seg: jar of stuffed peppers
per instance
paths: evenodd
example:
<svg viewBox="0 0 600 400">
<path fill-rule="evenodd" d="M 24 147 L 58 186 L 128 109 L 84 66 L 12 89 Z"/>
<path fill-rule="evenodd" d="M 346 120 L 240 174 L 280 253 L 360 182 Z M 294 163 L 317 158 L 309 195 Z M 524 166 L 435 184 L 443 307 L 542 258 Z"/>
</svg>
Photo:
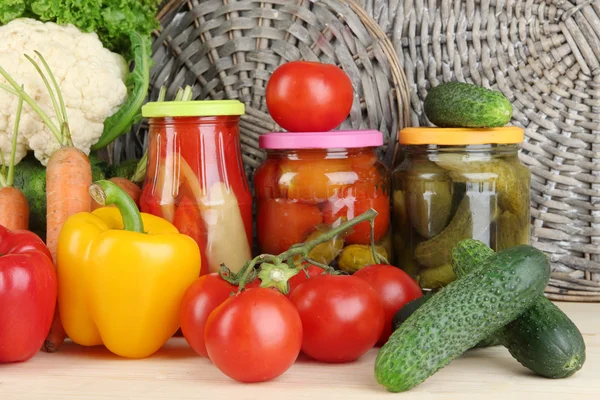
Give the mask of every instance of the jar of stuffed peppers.
<svg viewBox="0 0 600 400">
<path fill-rule="evenodd" d="M 140 200 L 141 210 L 161 217 L 173 223 L 183 233 L 193 238 L 199 246 L 202 260 L 201 275 L 217 271 L 223 262 L 232 272 L 237 272 L 251 256 L 252 226 L 252 196 L 243 167 L 239 133 L 239 119 L 245 110 L 244 104 L 236 100 L 220 101 L 176 101 L 147 103 L 142 109 L 143 116 L 149 119 L 149 138 L 147 171 Z"/>
<path fill-rule="evenodd" d="M 469 238 L 477 239 L 496 251 L 522 244 L 528 244 L 530 237 L 530 170 L 520 162 L 518 155 L 518 144 L 524 140 L 524 131 L 516 126 L 488 129 L 439 128 L 421 127 L 404 129 L 400 132 L 399 141 L 403 154 L 403 160 L 392 172 L 393 220 L 395 263 L 416 279 L 423 288 L 434 289 L 442 287 L 456 279 L 451 264 L 451 251 L 459 241 Z"/>
<path fill-rule="evenodd" d="M 285 251 L 292 245 L 310 240 L 371 208 L 379 212 L 374 221 L 374 238 L 377 253 L 388 260 L 392 255 L 390 225 L 390 212 L 389 171 L 378 159 L 375 149 L 384 143 L 382 133 L 377 131 L 332 131 L 305 133 L 279 132 L 261 135 L 259 146 L 267 151 L 267 158 L 255 173 L 254 179 L 257 213 L 257 236 L 259 249 L 262 253 L 279 254 Z M 309 254 L 309 258 L 319 263 L 333 266 L 350 274 L 367 265 L 374 263 L 371 247 L 371 233 L 369 221 L 364 221 L 344 234 L 318 246 Z"/>
</svg>

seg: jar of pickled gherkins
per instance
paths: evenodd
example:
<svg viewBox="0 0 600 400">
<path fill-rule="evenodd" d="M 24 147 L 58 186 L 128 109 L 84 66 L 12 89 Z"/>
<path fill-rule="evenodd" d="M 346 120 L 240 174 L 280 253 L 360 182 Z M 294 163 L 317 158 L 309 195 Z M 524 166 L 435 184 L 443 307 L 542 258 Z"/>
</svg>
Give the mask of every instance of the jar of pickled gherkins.
<svg viewBox="0 0 600 400">
<path fill-rule="evenodd" d="M 221 264 L 225 264 L 231 271 L 236 272 L 251 258 L 252 226 L 252 195 L 243 167 L 239 133 L 239 120 L 245 109 L 244 104 L 236 100 L 219 101 L 183 101 L 149 102 L 142 109 L 143 116 L 149 119 L 149 137 L 147 171 L 140 200 L 140 208 L 144 212 L 156 215 L 173 223 L 180 232 L 193 238 L 198 244 L 201 255 L 201 275 L 219 270 Z"/>
<path fill-rule="evenodd" d="M 383 144 L 383 134 L 377 131 L 333 131 L 304 133 L 281 132 L 264 134 L 259 138 L 259 146 L 267 151 L 267 158 L 255 173 L 254 183 L 257 213 L 257 237 L 259 250 L 263 253 L 276 254 L 284 252 L 292 245 L 313 239 L 344 222 L 355 217 L 372 208 L 379 212 L 374 221 L 374 238 L 377 253 L 387 259 L 392 257 L 390 225 L 390 210 L 389 171 L 376 155 L 376 148 Z M 371 231 L 369 222 L 365 221 L 344 234 L 318 246 L 309 255 L 310 259 L 322 264 L 333 266 L 350 273 L 374 262 L 371 247 Z"/>
<path fill-rule="evenodd" d="M 530 170 L 520 162 L 518 155 L 519 145 L 524 139 L 524 131 L 517 127 L 508 127 L 485 129 L 441 128 L 417 127 L 403 129 L 398 136 L 403 161 L 392 172 L 393 236 L 395 264 L 413 276 L 423 288 L 434 289 L 444 286 L 456 278 L 451 265 L 451 253 L 454 246 L 463 239 L 472 238 L 481 241 L 496 251 L 522 244 L 528 244 L 530 237 Z"/>
</svg>

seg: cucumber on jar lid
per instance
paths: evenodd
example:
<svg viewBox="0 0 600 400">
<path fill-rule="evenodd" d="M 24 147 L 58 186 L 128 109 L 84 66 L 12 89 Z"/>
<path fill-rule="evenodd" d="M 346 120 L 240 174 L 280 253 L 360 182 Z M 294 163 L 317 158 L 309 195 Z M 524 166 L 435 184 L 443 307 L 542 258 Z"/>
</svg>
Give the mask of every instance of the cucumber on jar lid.
<svg viewBox="0 0 600 400">
<path fill-rule="evenodd" d="M 424 111 L 430 122 L 439 127 L 450 128 L 482 128 L 501 127 L 505 125 L 511 120 L 513 111 L 511 103 L 502 93 L 472 84 L 460 82 L 447 82 L 430 89 L 424 101 Z"/>
</svg>

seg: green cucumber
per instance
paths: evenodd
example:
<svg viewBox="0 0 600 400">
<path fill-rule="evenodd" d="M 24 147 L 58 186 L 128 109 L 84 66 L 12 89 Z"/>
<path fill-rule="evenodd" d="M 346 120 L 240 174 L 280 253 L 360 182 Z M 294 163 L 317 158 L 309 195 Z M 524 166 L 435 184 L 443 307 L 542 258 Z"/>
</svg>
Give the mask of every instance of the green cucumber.
<svg viewBox="0 0 600 400">
<path fill-rule="evenodd" d="M 421 306 L 434 295 L 434 292 L 425 292 L 422 296 L 410 301 L 404 305 L 401 309 L 396 312 L 392 320 L 392 328 L 394 331 L 403 323 Z"/>
<path fill-rule="evenodd" d="M 585 342 L 580 331 L 567 315 L 548 299 L 542 295 L 538 299 L 535 304 L 513 321 L 493 334 L 503 346 L 507 348 L 511 355 L 525 367 L 537 374 L 549 378 L 562 378 L 569 377 L 582 368 L 586 358 Z M 469 239 L 458 244 L 454 249 L 452 262 L 455 272 L 459 277 L 468 273 L 477 267 L 484 260 L 494 255 L 494 251 L 483 243 L 475 240 Z"/>
<path fill-rule="evenodd" d="M 481 86 L 460 82 L 446 82 L 430 89 L 424 101 L 424 112 L 429 121 L 438 127 L 451 128 L 449 127 L 478 128 L 503 127 L 512 119 L 513 108 L 509 100 L 500 92 L 488 89 Z"/>
<path fill-rule="evenodd" d="M 411 301 L 404 305 L 401 309 L 397 311 L 392 320 L 392 329 L 395 330 L 411 316 L 415 311 L 435 294 L 435 292 L 426 292 L 422 296 Z M 495 346 L 500 345 L 499 341 L 494 336 L 490 336 L 477 344 L 474 348 L 481 348 Z"/>
<path fill-rule="evenodd" d="M 378 382 L 392 392 L 400 392 L 408 390 L 416 386 L 497 330 L 511 322 L 531 306 L 542 295 L 550 276 L 550 264 L 545 254 L 532 246 L 522 245 L 501 251 L 486 260 L 479 267 L 443 288 L 423 305 L 393 333 L 386 344 L 380 349 L 375 364 L 375 376 Z"/>
</svg>

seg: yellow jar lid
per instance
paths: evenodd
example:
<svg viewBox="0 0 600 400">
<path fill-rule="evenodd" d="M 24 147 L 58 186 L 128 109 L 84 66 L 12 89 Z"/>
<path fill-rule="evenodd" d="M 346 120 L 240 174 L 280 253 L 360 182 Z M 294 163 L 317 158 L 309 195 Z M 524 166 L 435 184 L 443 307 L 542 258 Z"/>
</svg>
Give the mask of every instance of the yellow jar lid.
<svg viewBox="0 0 600 400">
<path fill-rule="evenodd" d="M 237 100 L 197 100 L 195 101 L 178 101 L 148 102 L 142 108 L 142 116 L 146 118 L 173 117 L 192 117 L 215 116 L 230 116 L 243 115 L 245 112 L 245 104 Z"/>
<path fill-rule="evenodd" d="M 398 139 L 400 144 L 411 145 L 464 145 L 487 144 L 517 144 L 523 142 L 524 138 L 524 129 L 513 126 L 507 126 L 496 128 L 448 128 L 426 127 L 411 127 L 400 130 Z"/>
</svg>

